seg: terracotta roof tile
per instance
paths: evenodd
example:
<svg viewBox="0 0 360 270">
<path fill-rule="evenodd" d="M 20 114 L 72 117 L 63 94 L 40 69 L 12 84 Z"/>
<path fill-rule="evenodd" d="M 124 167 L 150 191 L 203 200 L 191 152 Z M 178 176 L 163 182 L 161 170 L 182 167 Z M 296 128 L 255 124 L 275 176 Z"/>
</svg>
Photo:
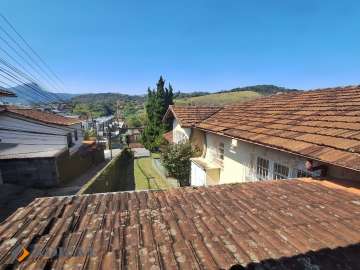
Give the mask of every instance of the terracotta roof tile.
<svg viewBox="0 0 360 270">
<path fill-rule="evenodd" d="M 180 124 L 183 127 L 191 127 L 204 120 L 212 115 L 221 109 L 221 107 L 211 106 L 180 106 L 170 105 L 164 117 L 164 121 L 165 120 L 171 116 L 177 119 L 177 120 Z"/>
<path fill-rule="evenodd" d="M 233 265 L 238 264 L 249 269 L 257 265 L 261 269 L 287 269 L 302 269 L 309 264 L 322 269 L 356 269 L 360 262 L 359 256 L 360 248 L 360 191 L 342 186 L 338 184 L 308 179 L 301 180 L 286 180 L 192 188 L 179 188 L 161 191 L 124 192 L 78 196 L 38 198 L 24 208 L 20 208 L 4 222 L 0 224 L 0 265 L 6 264 L 21 269 L 107 269 L 220 269 L 227 269 Z M 28 248 L 31 254 L 25 261 L 19 264 L 14 253 L 19 252 L 19 247 Z M 334 261 L 339 268 L 330 267 Z"/>
<path fill-rule="evenodd" d="M 303 155 L 311 158 L 356 170 L 360 170 L 360 163 L 353 162 L 360 158 L 360 86 L 355 86 L 343 88 L 327 89 L 295 93 L 275 95 L 236 105 L 228 105 L 197 125 L 199 128 L 213 132 L 256 143 Z M 318 151 L 309 151 L 313 146 L 315 150 L 319 147 L 328 150 L 332 150 L 331 154 L 322 154 Z"/>
<path fill-rule="evenodd" d="M 174 142 L 173 141 L 173 132 L 172 130 L 164 134 L 163 135 L 164 139 L 170 143 Z"/>
<path fill-rule="evenodd" d="M 6 111 L 23 117 L 49 124 L 53 124 L 65 126 L 69 126 L 75 124 L 80 123 L 82 122 L 78 119 L 67 117 L 62 116 L 33 109 L 23 108 L 12 106 L 6 106 Z"/>
</svg>

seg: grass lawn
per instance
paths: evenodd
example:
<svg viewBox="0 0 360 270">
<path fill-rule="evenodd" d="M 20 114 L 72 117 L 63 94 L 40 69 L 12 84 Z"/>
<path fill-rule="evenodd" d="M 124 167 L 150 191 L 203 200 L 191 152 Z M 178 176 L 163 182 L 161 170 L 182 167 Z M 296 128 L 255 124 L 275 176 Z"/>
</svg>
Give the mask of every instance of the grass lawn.
<svg viewBox="0 0 360 270">
<path fill-rule="evenodd" d="M 158 152 L 151 152 L 151 157 L 157 159 L 155 158 L 160 158 L 161 156 L 162 155 Z"/>
<path fill-rule="evenodd" d="M 153 167 L 152 162 L 152 158 L 148 157 L 149 158 L 143 158 L 135 159 L 134 162 L 135 187 L 136 190 L 153 189 L 166 189 L 171 187 L 155 170 Z"/>
<path fill-rule="evenodd" d="M 237 103 L 251 100 L 262 96 L 262 95 L 256 92 L 250 91 L 243 91 L 239 92 L 233 92 L 223 93 L 211 94 L 203 96 L 195 97 L 188 98 L 178 99 L 175 100 L 175 104 L 180 105 L 221 105 Z"/>
</svg>

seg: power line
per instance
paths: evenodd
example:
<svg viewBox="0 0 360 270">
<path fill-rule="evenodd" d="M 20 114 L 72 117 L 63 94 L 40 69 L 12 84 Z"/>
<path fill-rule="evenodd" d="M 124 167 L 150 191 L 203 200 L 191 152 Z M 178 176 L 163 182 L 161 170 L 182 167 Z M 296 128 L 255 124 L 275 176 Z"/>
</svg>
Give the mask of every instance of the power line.
<svg viewBox="0 0 360 270">
<path fill-rule="evenodd" d="M 33 78 L 29 78 L 29 76 L 25 73 L 18 69 L 2 58 L 0 56 L 0 63 L 1 63 L 14 72 L 19 75 L 23 78 L 31 83 L 36 84 L 36 85 L 38 84 L 31 79 Z M 52 96 L 51 95 L 51 94 L 44 91 L 44 92 L 36 88 L 38 90 L 34 90 L 37 92 L 42 96 L 57 101 L 57 99 Z"/>
<path fill-rule="evenodd" d="M 6 79 L 7 80 L 12 82 L 16 84 L 21 87 L 21 88 L 26 89 L 25 86 L 31 88 L 25 83 L 18 79 L 14 76 L 5 71 L 1 68 L 0 67 L 0 71 L 4 71 L 3 72 L 3 74 L 0 72 L 0 76 Z M 31 103 L 37 103 L 37 102 L 41 104 L 45 104 L 44 102 L 40 101 L 34 102 L 34 98 L 33 97 L 28 95 L 28 92 L 27 94 L 25 89 L 25 92 L 21 93 L 25 95 L 30 99 Z M 4 75 L 5 73 L 7 76 Z M 16 81 L 13 80 L 15 79 Z M 20 81 L 20 86 L 19 84 Z M 35 93 L 37 93 L 36 91 Z"/>
<path fill-rule="evenodd" d="M 20 52 L 16 49 L 5 39 L 1 36 L 0 35 L 0 40 L 2 40 L 17 56 L 17 57 L 21 58 L 22 61 L 26 62 L 27 65 L 39 76 L 44 80 L 48 83 L 47 84 L 51 86 L 51 84 L 47 79 L 42 77 L 42 76 L 39 72 Z"/>
<path fill-rule="evenodd" d="M 10 81 L 25 89 L 27 89 L 24 87 L 27 87 L 35 91 L 35 93 L 39 95 L 39 96 L 43 98 L 45 97 L 40 94 L 39 94 L 38 90 L 27 83 L 21 80 L 15 75 L 2 68 L 0 68 L 0 72 L 2 72 L 3 74 L 0 74 L 1 76 Z M 9 77 L 7 77 L 3 75 L 4 73 L 5 74 Z M 12 80 L 15 79 L 16 81 Z M 50 100 L 52 102 L 49 98 L 48 101 Z M 30 98 L 32 98 L 31 95 Z M 20 82 L 20 86 L 19 84 Z"/>
<path fill-rule="evenodd" d="M 49 81 L 49 84 L 51 80 L 54 83 L 53 79 L 49 76 L 47 72 L 44 71 L 44 70 L 31 56 L 14 38 L 0 25 L 0 28 L 11 41 L 22 51 L 24 55 L 26 55 L 35 66 L 46 76 Z M 55 84 L 51 86 L 53 87 L 57 90 L 58 90 Z"/>
<path fill-rule="evenodd" d="M 43 64 L 56 79 L 64 86 L 64 83 L 59 77 L 51 68 L 43 59 L 30 45 L 23 37 L 15 28 L 4 15 L 0 13 L 0 15 L 3 19 L 11 28 L 20 38 L 24 43 L 32 52 Z"/>
<path fill-rule="evenodd" d="M 6 75 L 11 77 L 18 81 L 22 81 L 18 78 L 20 77 L 35 85 L 35 88 L 25 82 L 21 82 L 26 86 L 21 89 L 30 88 L 36 92 L 40 96 L 46 100 L 53 102 L 64 102 L 64 100 L 54 92 L 43 91 L 39 88 L 42 84 L 36 76 L 26 68 L 21 62 L 25 62 L 42 80 L 46 81 L 46 84 L 52 88 L 59 90 L 58 87 L 62 88 L 61 90 L 64 91 L 62 87 L 59 83 L 64 84 L 62 80 L 59 77 L 44 60 L 31 46 L 19 32 L 15 28 L 4 15 L 0 13 L 0 15 L 8 27 L 7 28 L 12 30 L 16 34 L 18 41 L 9 33 L 12 31 L 7 31 L 4 27 L 0 25 L 0 29 L 6 36 L 8 40 L 1 36 L 0 38 L 21 61 L 19 61 L 4 49 L 0 47 L 0 50 L 5 53 L 7 57 L 19 66 L 21 68 L 17 68 L 4 59 L 1 59 L 2 64 L 12 71 L 6 72 Z M 15 72 L 18 76 L 10 76 L 11 72 Z M 26 44 L 24 48 L 20 43 Z M 14 48 L 10 42 L 16 45 Z M 25 48 L 27 48 L 31 52 L 28 52 Z M 39 63 L 35 60 L 38 59 Z M 2 70 L 3 74 L 4 70 Z"/>
</svg>

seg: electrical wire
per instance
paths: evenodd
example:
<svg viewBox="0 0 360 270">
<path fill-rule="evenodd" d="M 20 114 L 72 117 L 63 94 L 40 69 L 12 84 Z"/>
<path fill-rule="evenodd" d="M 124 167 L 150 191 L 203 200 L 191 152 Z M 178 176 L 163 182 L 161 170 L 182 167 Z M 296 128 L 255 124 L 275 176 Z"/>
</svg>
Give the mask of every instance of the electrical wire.
<svg viewBox="0 0 360 270">
<path fill-rule="evenodd" d="M 3 31 L 8 38 L 23 52 L 23 54 L 27 56 L 28 58 L 32 63 L 32 64 L 36 66 L 38 70 L 39 71 L 43 73 L 47 79 L 47 80 L 52 87 L 57 90 L 59 90 L 56 86 L 53 81 L 49 76 L 42 68 L 31 56 L 13 37 L 0 25 L 0 30 Z"/>
<path fill-rule="evenodd" d="M 59 78 L 59 77 L 51 68 L 43 59 L 30 45 L 24 38 L 15 28 L 4 15 L 0 13 L 0 15 L 3 19 L 18 36 L 24 43 L 32 52 L 43 64 L 56 79 L 64 86 L 64 84 L 63 80 Z"/>
<path fill-rule="evenodd" d="M 2 58 L 0 56 L 0 63 L 1 63 L 9 69 L 10 69 L 14 72 L 19 75 L 26 80 L 33 84 L 37 84 L 36 85 L 38 84 L 30 79 L 27 74 L 18 69 Z M 50 95 L 52 94 L 45 92 L 47 91 L 41 91 L 38 89 L 35 91 L 39 93 L 38 94 L 48 98 L 51 100 L 57 101 L 58 100 L 54 97 Z"/>
<path fill-rule="evenodd" d="M 65 101 L 55 93 L 40 90 L 44 88 L 41 82 L 39 82 L 39 78 L 27 69 L 21 62 L 26 63 L 42 80 L 46 81 L 46 84 L 59 91 L 59 83 L 64 85 L 63 81 L 59 77 L 44 60 L 31 46 L 19 32 L 15 28 L 4 15 L 0 13 L 0 16 L 7 25 L 9 30 L 16 34 L 18 41 L 2 26 L 0 24 L 0 30 L 4 33 L 8 40 L 1 36 L 0 38 L 6 45 L 21 61 L 19 61 L 6 50 L 0 46 L 0 50 L 10 59 L 21 68 L 17 68 L 5 59 L 1 58 L 1 63 L 12 71 L 7 70 L 6 75 L 11 77 L 19 82 L 19 77 L 21 77 L 32 84 L 36 85 L 36 88 L 33 87 L 27 83 L 23 82 L 26 87 L 31 88 L 39 95 L 46 99 L 58 102 L 59 101 L 63 102 Z M 29 52 L 19 43 L 23 43 L 30 52 Z M 14 48 L 10 42 L 16 45 Z M 13 76 L 15 72 L 18 76 Z M 62 87 L 61 90 L 65 92 Z"/>
</svg>

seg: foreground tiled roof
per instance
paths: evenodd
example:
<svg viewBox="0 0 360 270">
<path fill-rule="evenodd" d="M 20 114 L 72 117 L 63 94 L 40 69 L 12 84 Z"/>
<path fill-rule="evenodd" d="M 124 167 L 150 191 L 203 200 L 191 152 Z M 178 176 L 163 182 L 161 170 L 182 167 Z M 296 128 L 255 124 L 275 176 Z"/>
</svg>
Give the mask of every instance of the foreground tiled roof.
<svg viewBox="0 0 360 270">
<path fill-rule="evenodd" d="M 6 106 L 6 111 L 31 119 L 39 121 L 45 123 L 50 124 L 54 124 L 58 125 L 67 126 L 79 123 L 82 122 L 79 120 L 74 118 L 66 117 L 50 113 L 40 111 L 35 109 L 21 108 L 13 106 Z"/>
<path fill-rule="evenodd" d="M 311 158 L 360 171 L 360 86 L 320 90 L 297 93 L 275 95 L 236 105 L 227 106 L 198 125 L 201 129 L 232 137 L 299 154 Z"/>
<path fill-rule="evenodd" d="M 19 252 L 21 248 L 29 248 L 31 255 L 20 264 L 20 268 L 40 269 L 227 269 L 233 265 L 238 264 L 251 269 L 357 269 L 360 264 L 360 195 L 340 189 L 331 188 L 313 180 L 280 180 L 252 183 L 193 188 L 177 188 L 165 191 L 126 192 L 63 197 L 39 198 L 26 207 L 19 209 L 0 226 L 0 265 L 18 266 L 15 249 Z"/>
<path fill-rule="evenodd" d="M 199 123 L 212 115 L 221 109 L 221 107 L 211 106 L 180 106 L 170 105 L 163 119 L 167 119 L 171 115 L 175 118 L 176 118 L 182 127 L 191 127 Z"/>
</svg>

